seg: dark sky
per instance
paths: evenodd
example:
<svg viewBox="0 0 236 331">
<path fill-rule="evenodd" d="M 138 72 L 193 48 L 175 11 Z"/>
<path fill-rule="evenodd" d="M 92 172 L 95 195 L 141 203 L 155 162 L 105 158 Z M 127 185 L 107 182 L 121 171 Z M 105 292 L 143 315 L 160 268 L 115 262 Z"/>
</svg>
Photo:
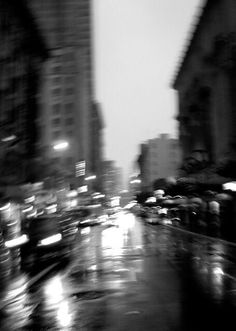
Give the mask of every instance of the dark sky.
<svg viewBox="0 0 236 331">
<path fill-rule="evenodd" d="M 117 160 L 117 165 L 123 167 L 126 175 L 132 171 L 132 164 L 138 153 L 138 144 L 148 139 L 154 138 L 161 133 L 169 133 L 173 136 L 177 136 L 177 124 L 174 118 L 177 110 L 177 101 L 175 93 L 170 86 L 190 33 L 192 25 L 203 1 L 199 0 L 94 0 L 94 17 L 95 65 L 96 93 L 97 101 L 101 102 L 106 128 L 104 132 L 105 154 L 106 158 Z"/>
</svg>

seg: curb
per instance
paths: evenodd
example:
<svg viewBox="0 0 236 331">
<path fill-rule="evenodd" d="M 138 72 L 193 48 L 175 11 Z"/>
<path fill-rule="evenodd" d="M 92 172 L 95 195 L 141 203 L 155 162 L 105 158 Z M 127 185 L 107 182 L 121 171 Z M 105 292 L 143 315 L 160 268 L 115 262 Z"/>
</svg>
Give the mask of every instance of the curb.
<svg viewBox="0 0 236 331">
<path fill-rule="evenodd" d="M 215 237 L 213 237 L 206 235 L 198 233 L 188 230 L 182 228 L 176 227 L 170 225 L 166 225 L 159 223 L 157 224 L 160 225 L 164 227 L 170 228 L 172 230 L 176 230 L 183 233 L 190 235 L 193 235 L 202 239 L 206 239 L 210 241 L 215 241 L 220 242 L 225 245 L 232 246 L 235 248 L 236 248 L 236 243 L 222 239 Z"/>
</svg>

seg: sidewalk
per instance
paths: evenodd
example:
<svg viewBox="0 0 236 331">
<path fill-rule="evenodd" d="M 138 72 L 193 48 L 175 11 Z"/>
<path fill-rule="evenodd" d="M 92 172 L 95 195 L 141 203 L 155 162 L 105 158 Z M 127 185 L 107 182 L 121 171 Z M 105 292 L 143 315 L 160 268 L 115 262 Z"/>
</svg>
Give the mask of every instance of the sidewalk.
<svg viewBox="0 0 236 331">
<path fill-rule="evenodd" d="M 41 279 L 53 269 L 60 263 L 60 261 L 53 264 L 44 269 L 32 277 L 30 275 L 30 271 L 27 272 L 21 269 L 19 265 L 15 270 L 14 268 L 7 274 L 5 276 L 1 281 L 0 294 L 0 311 L 6 306 L 12 302 L 19 296 L 23 294 L 26 291 L 33 285 Z"/>
<path fill-rule="evenodd" d="M 169 228 L 175 230 L 179 231 L 185 234 L 193 235 L 200 238 L 205 238 L 211 241 L 217 241 L 222 243 L 226 245 L 229 245 L 233 247 L 236 247 L 236 241 L 234 242 L 227 239 L 221 236 L 217 236 L 209 235 L 208 234 L 195 231 L 192 230 L 187 227 L 188 226 L 181 225 L 175 226 L 177 225 L 171 225 L 167 224 L 165 225 L 160 222 L 157 222 L 158 224 Z"/>
</svg>

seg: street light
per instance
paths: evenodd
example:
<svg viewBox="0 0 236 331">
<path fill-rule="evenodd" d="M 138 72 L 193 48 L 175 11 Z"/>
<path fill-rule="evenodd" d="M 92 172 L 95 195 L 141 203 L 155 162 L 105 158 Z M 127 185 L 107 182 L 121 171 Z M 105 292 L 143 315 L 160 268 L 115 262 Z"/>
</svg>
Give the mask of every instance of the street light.
<svg viewBox="0 0 236 331">
<path fill-rule="evenodd" d="M 88 181 L 96 179 L 96 175 L 92 175 L 87 177 L 86 176 L 85 181 Z"/>
<path fill-rule="evenodd" d="M 63 141 L 59 142 L 54 145 L 53 144 L 53 149 L 58 151 L 67 149 L 69 146 L 68 142 L 66 141 Z"/>
<path fill-rule="evenodd" d="M 15 140 L 17 137 L 15 135 L 12 135 L 5 137 L 0 140 L 3 142 L 9 142 Z"/>
</svg>

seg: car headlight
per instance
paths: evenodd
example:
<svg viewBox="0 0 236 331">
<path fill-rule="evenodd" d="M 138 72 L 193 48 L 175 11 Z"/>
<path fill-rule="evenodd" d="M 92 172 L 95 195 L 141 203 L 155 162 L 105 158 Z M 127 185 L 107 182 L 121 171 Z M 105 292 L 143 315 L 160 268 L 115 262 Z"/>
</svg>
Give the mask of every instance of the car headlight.
<svg viewBox="0 0 236 331">
<path fill-rule="evenodd" d="M 28 239 L 27 235 L 23 234 L 24 235 L 19 236 L 21 237 L 15 238 L 11 240 L 6 241 L 5 244 L 6 247 L 11 248 L 19 246 L 27 242 L 28 242 Z"/>
<path fill-rule="evenodd" d="M 57 234 L 56 234 L 46 238 L 39 241 L 38 246 L 45 246 L 58 242 L 62 239 L 62 235 L 59 233 Z"/>
</svg>

